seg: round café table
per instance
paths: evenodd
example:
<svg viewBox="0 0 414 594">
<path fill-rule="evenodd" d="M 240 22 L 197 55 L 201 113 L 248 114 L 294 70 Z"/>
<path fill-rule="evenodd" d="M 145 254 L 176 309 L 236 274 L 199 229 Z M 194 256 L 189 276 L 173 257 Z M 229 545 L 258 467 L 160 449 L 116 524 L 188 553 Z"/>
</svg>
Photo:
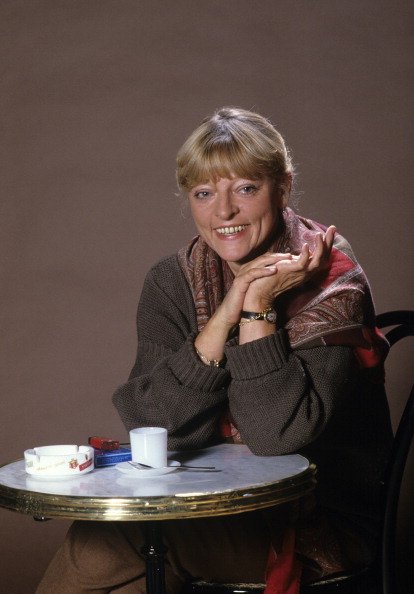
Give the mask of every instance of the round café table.
<svg viewBox="0 0 414 594">
<path fill-rule="evenodd" d="M 0 466 L 0 507 L 31 515 L 36 519 L 61 518 L 78 520 L 119 521 L 147 521 L 147 544 L 144 552 L 147 560 L 147 592 L 160 594 L 165 591 L 163 559 L 165 555 L 159 521 L 234 514 L 276 506 L 302 497 L 311 491 L 315 484 L 315 467 L 305 458 L 299 455 L 273 456 L 254 456 L 245 445 L 222 444 L 195 451 L 169 452 L 169 458 L 182 464 L 214 467 L 215 471 L 192 470 L 181 468 L 161 476 L 145 476 L 144 472 L 129 475 L 121 473 L 115 466 L 94 469 L 88 474 L 64 480 L 48 480 L 35 478 L 26 473 L 23 459 Z"/>
</svg>

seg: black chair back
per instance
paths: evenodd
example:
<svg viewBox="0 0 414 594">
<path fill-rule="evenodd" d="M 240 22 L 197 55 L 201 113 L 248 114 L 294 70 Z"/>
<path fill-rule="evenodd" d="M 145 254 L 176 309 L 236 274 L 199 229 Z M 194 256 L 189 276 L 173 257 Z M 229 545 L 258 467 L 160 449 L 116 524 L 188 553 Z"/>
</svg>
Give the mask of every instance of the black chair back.
<svg viewBox="0 0 414 594">
<path fill-rule="evenodd" d="M 400 490 L 407 459 L 414 432 L 414 385 L 413 385 L 395 434 L 389 466 L 385 482 L 385 492 L 381 559 L 383 594 L 397 594 L 396 559 L 395 554 L 397 515 Z M 398 310 L 377 315 L 377 325 L 380 329 L 394 327 L 384 333 L 391 346 L 406 336 L 414 336 L 414 311 Z"/>
</svg>

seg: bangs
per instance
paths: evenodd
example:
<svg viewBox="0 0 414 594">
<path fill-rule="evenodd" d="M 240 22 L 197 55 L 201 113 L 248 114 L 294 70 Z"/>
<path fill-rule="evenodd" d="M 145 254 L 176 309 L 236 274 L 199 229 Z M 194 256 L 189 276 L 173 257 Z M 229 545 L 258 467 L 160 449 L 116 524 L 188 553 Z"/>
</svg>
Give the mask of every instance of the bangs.
<svg viewBox="0 0 414 594">
<path fill-rule="evenodd" d="M 180 174 L 177 181 L 182 188 L 188 191 L 192 188 L 201 183 L 206 183 L 210 181 L 216 181 L 220 178 L 228 178 L 237 177 L 249 179 L 258 179 L 269 175 L 270 164 L 264 159 L 250 150 L 233 142 L 221 142 L 203 150 L 194 151 L 190 158 L 179 167 Z"/>
<path fill-rule="evenodd" d="M 237 177 L 255 180 L 268 177 L 279 183 L 282 176 L 292 170 L 290 158 L 282 136 L 267 120 L 257 114 L 233 108 L 223 108 L 210 118 L 204 121 L 187 139 L 178 152 L 176 174 L 179 187 L 187 192 L 200 183 L 216 182 L 220 178 L 230 178 Z"/>
</svg>

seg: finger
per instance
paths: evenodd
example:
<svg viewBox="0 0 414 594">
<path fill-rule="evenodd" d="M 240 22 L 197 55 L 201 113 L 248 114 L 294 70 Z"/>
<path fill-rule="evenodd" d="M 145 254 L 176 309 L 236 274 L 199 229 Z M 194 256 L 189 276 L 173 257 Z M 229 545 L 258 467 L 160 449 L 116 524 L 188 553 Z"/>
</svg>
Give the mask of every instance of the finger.
<svg viewBox="0 0 414 594">
<path fill-rule="evenodd" d="M 316 270 L 320 266 L 323 261 L 329 257 L 330 250 L 326 249 L 326 244 L 324 238 L 321 233 L 318 233 L 316 237 L 315 244 L 315 248 L 311 256 L 311 261 L 309 265 L 309 270 Z"/>
<path fill-rule="evenodd" d="M 293 255 L 289 252 L 269 252 L 269 254 L 276 257 L 280 257 L 287 258 L 292 256 Z"/>
<path fill-rule="evenodd" d="M 262 255 L 247 263 L 240 268 L 239 274 L 244 274 L 245 272 L 254 268 L 258 268 L 270 266 L 283 259 L 292 259 L 292 254 L 271 253 L 267 253 Z"/>
<path fill-rule="evenodd" d="M 252 279 L 253 280 L 255 280 L 264 276 L 270 276 L 276 272 L 277 270 L 277 265 L 275 262 L 274 264 L 268 265 L 264 267 L 250 269 L 250 270 L 246 272 L 246 276 Z"/>
<path fill-rule="evenodd" d="M 302 250 L 299 255 L 292 255 L 290 259 L 284 259 L 276 263 L 280 271 L 281 269 L 286 267 L 287 270 L 296 272 L 297 271 L 307 268 L 309 261 L 310 263 L 311 256 L 308 244 L 304 244 L 302 247 Z"/>
<path fill-rule="evenodd" d="M 334 226 L 330 226 L 327 230 L 323 237 L 323 251 L 320 263 L 324 261 L 326 262 L 329 260 L 333 244 L 334 238 L 336 232 L 336 228 Z"/>
<path fill-rule="evenodd" d="M 315 259 L 321 259 L 323 255 L 324 251 L 325 244 L 324 239 L 324 235 L 321 233 L 317 233 L 316 237 L 315 246 L 314 253 L 313 251 L 312 258 Z"/>
<path fill-rule="evenodd" d="M 262 258 L 266 257 L 266 258 L 270 257 L 274 261 L 280 260 L 283 259 L 290 259 L 294 256 L 289 252 L 281 252 L 283 253 L 275 252 L 267 252 L 267 253 L 253 261 L 253 262 L 260 261 L 261 261 Z"/>
<path fill-rule="evenodd" d="M 294 256 L 290 253 L 278 253 L 276 254 L 272 254 L 273 258 L 273 263 L 269 265 L 271 265 L 278 262 L 285 261 L 285 260 L 289 261 L 294 259 Z M 268 265 L 269 264 L 265 265 L 268 266 Z"/>
<path fill-rule="evenodd" d="M 334 239 L 336 232 L 336 227 L 332 225 L 327 229 L 325 236 L 325 241 L 326 247 L 328 248 L 329 254 L 331 250 L 333 245 Z"/>
<path fill-rule="evenodd" d="M 309 246 L 306 242 L 302 247 L 302 249 L 298 259 L 296 260 L 296 264 L 298 264 L 298 269 L 303 268 L 304 268 L 308 265 L 311 256 Z"/>
<path fill-rule="evenodd" d="M 257 279 L 274 275 L 277 271 L 276 265 L 270 265 L 272 266 L 261 267 L 257 267 L 246 270 L 241 273 L 239 273 L 232 283 L 240 287 L 242 291 L 246 290 L 252 282 Z"/>
</svg>

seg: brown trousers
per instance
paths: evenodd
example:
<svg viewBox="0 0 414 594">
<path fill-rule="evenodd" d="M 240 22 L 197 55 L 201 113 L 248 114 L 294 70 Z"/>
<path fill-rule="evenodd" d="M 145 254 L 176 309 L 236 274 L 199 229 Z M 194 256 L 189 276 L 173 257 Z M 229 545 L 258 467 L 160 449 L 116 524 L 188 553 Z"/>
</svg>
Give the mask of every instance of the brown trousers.
<svg viewBox="0 0 414 594">
<path fill-rule="evenodd" d="M 266 564 L 269 551 L 270 539 L 267 523 L 259 511 L 239 515 L 216 518 L 169 521 L 162 523 L 163 539 L 168 549 L 166 556 L 166 584 L 167 594 L 178 594 L 186 579 L 193 578 L 222 582 L 264 582 Z M 81 521 L 72 525 L 63 544 L 54 557 L 37 589 L 36 594 L 105 594 L 113 591 L 119 594 L 145 593 L 145 562 L 141 551 L 145 541 L 142 522 L 95 522 Z"/>
<path fill-rule="evenodd" d="M 302 562 L 302 582 L 306 583 L 332 573 L 366 564 L 371 561 L 375 543 L 375 532 L 367 540 L 370 530 L 361 519 L 358 526 L 336 515 L 329 518 L 312 506 L 309 511 L 303 501 L 300 505 L 288 504 L 265 510 L 215 518 L 169 521 L 162 522 L 163 539 L 167 549 L 165 570 L 167 594 L 178 594 L 186 580 L 196 578 L 219 583 L 244 582 L 264 582 L 266 566 L 270 547 L 280 552 L 286 527 L 294 523 L 296 527 L 296 550 Z M 145 522 L 93 522 L 83 521 L 73 523 L 63 544 L 54 557 L 35 594 L 102 594 L 112 592 L 119 594 L 145 593 L 145 562 L 142 552 L 145 542 Z"/>
</svg>

